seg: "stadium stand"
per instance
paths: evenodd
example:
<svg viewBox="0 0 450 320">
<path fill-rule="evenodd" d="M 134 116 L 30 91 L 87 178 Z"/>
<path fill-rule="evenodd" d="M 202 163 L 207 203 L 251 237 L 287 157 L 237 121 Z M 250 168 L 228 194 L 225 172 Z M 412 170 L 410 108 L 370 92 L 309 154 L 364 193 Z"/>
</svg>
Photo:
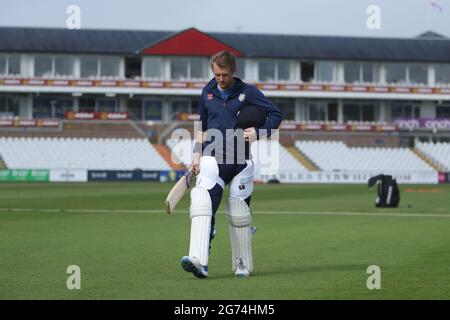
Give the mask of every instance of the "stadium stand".
<svg viewBox="0 0 450 320">
<path fill-rule="evenodd" d="M 419 151 L 423 153 L 437 165 L 437 167 L 443 171 L 450 171 L 450 143 L 442 142 L 432 143 L 420 142 L 416 142 L 416 147 Z"/>
<path fill-rule="evenodd" d="M 184 170 L 186 169 L 184 165 L 180 162 L 176 156 L 172 154 L 170 150 L 167 146 L 160 144 L 154 144 L 153 146 L 160 155 L 169 165 L 172 169 L 177 170 Z"/>
<path fill-rule="evenodd" d="M 209 33 L 193 28 L 177 31 L 85 30 L 75 33 L 65 29 L 0 27 L 0 138 L 0 169 L 24 169 L 42 168 L 48 169 L 75 168 L 97 170 L 125 169 L 183 170 L 191 164 L 193 143 L 166 140 L 189 134 L 194 137 L 195 121 L 199 120 L 198 107 L 200 90 L 211 78 L 209 59 L 214 50 L 230 50 L 239 56 L 236 76 L 264 91 L 283 114 L 283 122 L 279 131 L 279 144 L 268 146 L 259 141 L 252 145 L 256 179 L 267 166 L 278 169 L 279 173 L 265 174 L 263 181 L 273 175 L 282 182 L 317 182 L 325 171 L 339 171 L 387 170 L 412 171 L 403 175 L 406 181 L 421 181 L 423 171 L 430 172 L 437 184 L 437 172 L 450 171 L 449 156 L 444 146 L 414 146 L 414 141 L 448 141 L 450 100 L 450 65 L 446 55 L 450 47 L 449 39 L 432 36 L 398 39 L 347 37 L 226 33 Z M 176 180 L 173 171 L 170 177 L 164 172 L 160 181 Z M 141 147 L 131 150 L 136 141 L 141 141 Z M 273 147 L 277 153 L 269 152 Z"/>
<path fill-rule="evenodd" d="M 319 171 L 319 168 L 309 159 L 302 153 L 301 154 L 300 150 L 293 146 L 287 146 L 286 148 L 292 156 L 300 162 L 307 170 L 312 171 Z"/>
<path fill-rule="evenodd" d="M 282 145 L 278 141 L 272 140 L 259 140 L 252 143 L 251 147 L 251 151 L 255 167 L 255 178 L 264 173 L 264 168 L 272 167 L 281 168 L 286 171 L 299 172 L 308 171 L 308 169 L 304 166 Z M 277 153 L 280 154 L 278 158 L 276 157 Z"/>
<path fill-rule="evenodd" d="M 383 171 L 407 171 L 426 172 L 435 171 L 432 167 L 413 153 L 409 148 L 378 148 L 360 147 L 350 148 L 341 141 L 296 141 L 294 145 L 322 170 L 332 171 L 335 170 L 355 170 L 368 171 L 372 170 Z"/>
<path fill-rule="evenodd" d="M 187 167 L 191 164 L 192 160 L 194 141 L 189 139 L 176 140 L 172 139 L 167 139 L 166 144 L 172 152 L 172 156 L 174 157 L 173 162 L 180 163 Z"/>
<path fill-rule="evenodd" d="M 154 147 L 145 139 L 126 139 L 110 138 L 106 139 L 100 138 L 87 139 L 83 138 L 41 138 L 0 137 L 0 145 L 1 155 L 7 167 L 11 169 L 76 169 L 99 170 L 171 170 L 169 164 L 165 161 Z"/>
</svg>

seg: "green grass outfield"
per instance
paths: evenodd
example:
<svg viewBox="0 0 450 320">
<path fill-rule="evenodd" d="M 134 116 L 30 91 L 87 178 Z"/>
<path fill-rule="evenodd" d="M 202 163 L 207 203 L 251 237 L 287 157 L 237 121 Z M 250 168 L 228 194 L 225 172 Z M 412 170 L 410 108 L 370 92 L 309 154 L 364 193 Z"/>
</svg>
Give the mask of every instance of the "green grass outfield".
<svg viewBox="0 0 450 320">
<path fill-rule="evenodd" d="M 364 185 L 256 185 L 253 197 L 254 223 L 259 229 L 254 236 L 254 274 L 248 278 L 235 278 L 232 272 L 227 223 L 223 213 L 225 194 L 218 213 L 217 230 L 210 259 L 208 279 L 197 279 L 182 270 L 179 259 L 188 253 L 189 227 L 187 196 L 173 215 L 164 213 L 164 199 L 172 184 L 130 183 L 49 184 L 3 183 L 0 187 L 0 299 L 284 299 L 450 299 L 450 185 L 420 186 L 401 186 L 402 200 L 398 209 L 376 209 L 373 204 L 377 191 Z M 69 290 L 66 286 L 68 265 L 78 265 L 81 269 L 81 290 Z M 366 270 L 371 264 L 381 267 L 381 289 L 368 290 L 366 283 L 369 275 Z"/>
</svg>

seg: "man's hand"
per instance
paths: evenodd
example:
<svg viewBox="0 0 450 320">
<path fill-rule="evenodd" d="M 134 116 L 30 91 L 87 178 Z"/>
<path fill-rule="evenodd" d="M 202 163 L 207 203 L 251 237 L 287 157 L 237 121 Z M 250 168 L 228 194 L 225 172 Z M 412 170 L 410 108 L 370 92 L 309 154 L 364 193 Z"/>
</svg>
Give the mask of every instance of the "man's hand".
<svg viewBox="0 0 450 320">
<path fill-rule="evenodd" d="M 193 169 L 193 173 L 196 177 L 200 172 L 200 170 L 199 166 L 200 162 L 201 154 L 195 151 L 194 156 L 191 166 L 189 166 Z"/>
<path fill-rule="evenodd" d="M 253 127 L 249 127 L 251 128 L 246 128 L 244 131 L 244 140 L 249 142 L 251 143 L 257 140 L 257 136 L 256 129 Z"/>
</svg>

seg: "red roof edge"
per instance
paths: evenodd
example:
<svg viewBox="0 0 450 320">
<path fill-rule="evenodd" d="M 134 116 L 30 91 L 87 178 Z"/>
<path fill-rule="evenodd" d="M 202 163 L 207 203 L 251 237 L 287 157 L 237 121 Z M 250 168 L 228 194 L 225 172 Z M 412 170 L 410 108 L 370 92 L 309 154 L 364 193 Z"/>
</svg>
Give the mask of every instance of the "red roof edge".
<svg viewBox="0 0 450 320">
<path fill-rule="evenodd" d="M 225 50 L 229 51 L 239 58 L 245 55 L 238 50 L 207 34 L 193 27 L 187 29 L 174 34 L 140 50 L 139 53 L 143 55 L 163 55 L 186 56 L 205 56 L 209 57 L 220 51 Z"/>
</svg>

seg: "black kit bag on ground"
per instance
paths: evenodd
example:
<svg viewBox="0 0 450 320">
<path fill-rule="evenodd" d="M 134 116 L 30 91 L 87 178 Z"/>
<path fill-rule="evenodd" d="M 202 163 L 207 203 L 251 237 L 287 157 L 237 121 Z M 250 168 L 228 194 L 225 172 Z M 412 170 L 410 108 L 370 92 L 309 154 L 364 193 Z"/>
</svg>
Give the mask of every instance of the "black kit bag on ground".
<svg viewBox="0 0 450 320">
<path fill-rule="evenodd" d="M 377 188 L 378 194 L 375 204 L 376 207 L 398 207 L 400 200 L 400 192 L 396 180 L 390 175 L 385 175 L 381 174 L 370 178 L 368 182 L 368 186 L 371 187 L 376 184 L 378 184 Z"/>
</svg>

